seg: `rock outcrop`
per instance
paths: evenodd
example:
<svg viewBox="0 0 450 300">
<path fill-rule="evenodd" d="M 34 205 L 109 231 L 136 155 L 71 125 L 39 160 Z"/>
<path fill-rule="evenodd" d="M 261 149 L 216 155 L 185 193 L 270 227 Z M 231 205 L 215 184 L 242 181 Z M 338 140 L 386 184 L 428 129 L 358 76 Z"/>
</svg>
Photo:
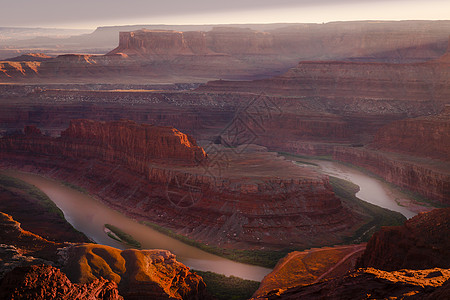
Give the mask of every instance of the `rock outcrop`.
<svg viewBox="0 0 450 300">
<path fill-rule="evenodd" d="M 0 299 L 122 299 L 122 295 L 126 299 L 208 299 L 205 290 L 205 284 L 201 277 L 192 272 L 185 266 L 176 260 L 173 254 L 165 250 L 121 250 L 110 247 L 95 244 L 65 243 L 56 243 L 45 239 L 31 232 L 24 231 L 19 224 L 10 216 L 0 212 L 0 280 Z"/>
<path fill-rule="evenodd" d="M 343 276 L 350 270 L 354 269 L 357 260 L 362 254 L 365 248 L 365 244 L 357 245 L 327 247 L 316 249 L 312 249 L 300 252 L 298 251 L 292 252 L 279 261 L 273 271 L 264 277 L 258 290 L 253 294 L 253 298 L 264 297 L 269 294 L 273 294 L 277 291 L 283 291 L 293 287 L 308 285 L 332 278 Z"/>
<path fill-rule="evenodd" d="M 21 62 L 5 61 L 0 63 L 0 79 L 12 82 L 22 81 L 73 82 L 148 82 L 149 78 L 157 82 L 203 82 L 220 78 L 229 79 L 248 79 L 265 78 L 280 74 L 300 61 L 323 60 L 337 60 L 391 62 L 419 62 L 437 58 L 445 52 L 450 25 L 448 21 L 425 22 L 405 21 L 401 22 L 345 22 L 320 24 L 304 24 L 284 27 L 267 25 L 265 29 L 257 30 L 249 28 L 229 27 L 216 27 L 209 31 L 182 31 L 160 29 L 119 32 L 119 46 L 105 55 L 64 55 L 48 59 L 37 55 L 32 62 L 33 57 L 25 56 Z M 90 40 L 101 40 L 101 30 L 90 36 Z M 318 68 L 334 68 L 331 64 L 318 66 Z M 317 68 L 314 63 L 310 68 Z"/>
<path fill-rule="evenodd" d="M 384 151 L 404 153 L 411 155 L 422 157 L 427 157 L 450 162 L 450 103 L 444 109 L 441 114 L 432 116 L 401 120 L 393 122 L 379 129 L 370 147 Z"/>
<path fill-rule="evenodd" d="M 40 173 L 84 187 L 109 205 L 137 219 L 149 221 L 174 229 L 179 233 L 200 241 L 225 247 L 254 248 L 281 248 L 294 246 L 310 247 L 340 242 L 354 231 L 358 225 L 363 223 L 364 217 L 349 211 L 333 193 L 327 177 L 297 166 L 262 147 L 247 144 L 231 147 L 215 144 L 208 145 L 209 156 L 205 159 L 204 151 L 188 139 L 182 139 L 179 133 L 170 128 L 153 128 L 158 132 L 169 132 L 175 137 L 161 140 L 165 135 L 151 135 L 151 126 L 122 121 L 111 122 L 76 121 L 58 138 L 30 135 L 4 137 L 0 142 L 2 151 L 2 165 Z M 132 138 L 141 136 L 138 132 L 147 132 L 146 140 Z M 192 147 L 188 147 L 179 141 L 189 142 Z M 194 155 L 200 155 L 201 161 Z"/>
<path fill-rule="evenodd" d="M 447 256 L 450 252 L 450 240 L 448 237 L 450 230 L 450 208 L 443 208 L 441 209 L 436 209 L 428 213 L 421 213 L 406 222 L 403 226 L 389 227 L 383 228 L 373 236 L 367 245 L 366 250 L 358 264 L 361 267 L 372 267 L 389 271 L 403 269 L 428 269 L 437 267 L 450 269 L 450 263 Z"/>
<path fill-rule="evenodd" d="M 104 278 L 118 284 L 120 294 L 126 299 L 141 299 L 145 296 L 149 299 L 204 299 L 206 294 L 206 286 L 201 277 L 192 272 L 185 266 L 176 260 L 174 255 L 166 250 L 121 250 L 106 246 L 90 244 L 84 244 L 70 247 L 64 250 L 65 265 L 62 269 L 73 282 L 84 284 L 92 283 L 99 278 Z"/>
<path fill-rule="evenodd" d="M 282 283 L 278 288 L 275 284 L 265 286 L 263 280 L 260 290 L 254 295 L 255 299 L 388 299 L 447 299 L 450 295 L 449 287 L 450 279 L 450 265 L 447 257 L 450 252 L 450 241 L 448 237 L 450 230 L 450 209 L 446 208 L 420 214 L 405 222 L 404 226 L 384 227 L 372 236 L 363 254 L 356 263 L 357 269 L 346 274 L 342 273 L 324 278 L 320 278 L 305 284 L 307 280 L 302 280 L 293 287 Z M 303 264 L 295 260 L 295 252 L 285 258 L 274 271 L 265 278 L 276 280 L 281 276 L 280 282 L 285 283 L 283 275 L 283 268 L 291 270 L 289 278 L 294 282 L 298 273 L 302 274 L 309 264 Z M 310 258 L 312 265 L 317 264 L 320 270 L 321 259 Z M 310 273 L 314 273 L 318 269 L 311 267 Z M 258 292 L 266 287 L 265 292 Z M 267 287 L 274 287 L 270 291 Z M 352 265 L 347 270 L 352 270 Z"/>
<path fill-rule="evenodd" d="M 111 162 L 121 161 L 132 169 L 138 169 L 151 162 L 162 161 L 168 164 L 175 163 L 193 165 L 198 164 L 207 157 L 204 150 L 198 146 L 193 138 L 186 135 L 171 127 L 161 127 L 136 123 L 131 121 L 101 122 L 86 120 L 73 120 L 67 129 L 61 133 L 61 139 L 53 140 L 39 135 L 38 129 L 26 126 L 24 138 L 19 137 L 12 139 L 10 144 L 6 147 L 12 150 L 33 151 L 50 155 L 60 154 L 67 157 L 88 159 L 94 158 Z"/>
<path fill-rule="evenodd" d="M 435 299 L 445 299 L 450 295 L 448 292 L 448 282 L 450 279 L 450 270 L 438 268 L 423 270 L 401 270 L 392 272 L 388 272 L 370 268 L 360 269 L 345 276 L 327 281 L 320 282 L 312 285 L 295 287 L 284 291 L 273 291 L 273 293 L 257 299 L 265 299 L 269 300 L 278 299 L 312 299 L 341 299 L 345 300 L 358 299 Z"/>
<path fill-rule="evenodd" d="M 74 284 L 67 278 L 65 274 L 55 267 L 42 265 L 36 266 L 20 267 L 16 268 L 5 276 L 0 283 L 0 299 L 13 299 L 36 300 L 53 299 L 70 300 L 81 299 L 104 300 L 119 300 L 124 298 L 118 294 L 117 284 L 103 278 L 94 280 L 85 284 Z"/>
</svg>

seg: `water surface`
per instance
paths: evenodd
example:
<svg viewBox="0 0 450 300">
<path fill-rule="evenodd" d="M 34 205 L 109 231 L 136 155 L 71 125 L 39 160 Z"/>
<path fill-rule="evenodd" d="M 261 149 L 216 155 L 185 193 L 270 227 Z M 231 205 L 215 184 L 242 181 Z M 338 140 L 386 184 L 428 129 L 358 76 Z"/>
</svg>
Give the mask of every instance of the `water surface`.
<svg viewBox="0 0 450 300">
<path fill-rule="evenodd" d="M 164 249 L 169 250 L 177 256 L 177 260 L 191 268 L 203 271 L 209 271 L 229 276 L 232 275 L 246 279 L 261 281 L 265 275 L 269 273 L 271 269 L 236 262 L 211 254 L 167 236 L 124 215 L 110 208 L 105 204 L 88 195 L 68 187 L 56 181 L 33 174 L 14 171 L 5 171 L 4 173 L 34 185 L 42 191 L 62 210 L 67 221 L 75 228 L 97 243 L 123 249 L 127 247 L 108 237 L 104 230 L 104 224 L 111 224 L 121 229 L 135 238 L 146 249 Z"/>
</svg>

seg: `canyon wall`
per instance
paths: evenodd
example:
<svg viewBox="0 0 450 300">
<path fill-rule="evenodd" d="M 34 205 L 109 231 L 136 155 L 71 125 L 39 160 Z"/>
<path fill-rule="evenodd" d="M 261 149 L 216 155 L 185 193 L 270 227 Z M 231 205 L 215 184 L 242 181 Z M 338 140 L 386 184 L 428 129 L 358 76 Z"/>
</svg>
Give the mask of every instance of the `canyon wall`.
<svg viewBox="0 0 450 300">
<path fill-rule="evenodd" d="M 129 82 L 137 83 L 160 82 L 202 82 L 221 78 L 238 80 L 264 78 L 277 75 L 296 65 L 298 61 L 325 60 L 367 61 L 384 62 L 420 62 L 437 58 L 443 54 L 447 45 L 450 22 L 446 21 L 407 21 L 403 22 L 350 22 L 321 24 L 305 24 L 261 31 L 248 28 L 226 27 L 216 27 L 209 31 L 146 30 L 146 29 L 119 33 L 119 46 L 105 55 L 85 55 L 79 54 L 61 55 L 55 58 L 42 59 L 39 55 L 35 55 L 35 61 L 30 61 L 33 55 L 22 57 L 23 61 L 18 62 L 18 58 L 0 63 L 0 80 L 7 82 L 114 82 L 118 83 Z M 325 67 L 333 68 L 332 64 Z"/>
<path fill-rule="evenodd" d="M 450 269 L 450 263 L 448 259 L 448 254 L 450 250 L 450 241 L 447 237 L 450 230 L 450 208 L 442 208 L 426 213 L 422 213 L 405 222 L 404 226 L 385 227 L 373 235 L 367 246 L 366 250 L 358 263 L 358 267 L 372 267 L 389 271 L 403 269 L 426 269 L 438 267 Z"/>
<path fill-rule="evenodd" d="M 259 248 L 267 247 L 280 248 L 294 246 L 305 247 L 338 242 L 350 234 L 363 222 L 364 217 L 350 211 L 334 195 L 327 177 L 297 166 L 260 147 L 252 146 L 243 146 L 228 148 L 218 145 L 209 150 L 208 157 L 195 166 L 188 161 L 170 160 L 148 160 L 138 147 L 133 147 L 133 142 L 129 142 L 129 147 L 114 149 L 115 136 L 122 141 L 139 136 L 126 131 L 146 126 L 123 121 L 107 123 L 86 121 L 77 121 L 59 138 L 44 137 L 35 130 L 27 128 L 28 135 L 4 137 L 0 142 L 2 166 L 6 168 L 16 168 L 40 173 L 58 179 L 68 181 L 85 188 L 111 206 L 139 220 L 149 221 L 175 230 L 194 239 L 224 247 Z M 158 138 L 158 143 L 170 153 L 174 145 Z M 124 127 L 110 132 L 101 129 L 112 128 L 114 123 Z M 191 160 L 198 148 L 185 150 Z M 108 142 L 102 146 L 103 135 L 108 136 Z M 177 135 L 178 147 L 183 147 Z M 127 153 L 128 148 L 137 152 Z M 87 128 L 93 131 L 87 133 Z M 149 139 L 156 137 L 148 135 Z"/>
<path fill-rule="evenodd" d="M 421 157 L 428 157 L 445 161 L 450 161 L 450 105 L 449 103 L 439 115 L 400 120 L 391 123 L 379 129 L 370 147 L 384 151 L 404 153 Z"/>
<path fill-rule="evenodd" d="M 205 288 L 206 286 L 201 277 L 192 272 L 184 265 L 176 260 L 175 255 L 166 250 L 123 250 L 101 245 L 85 243 L 57 243 L 49 241 L 31 232 L 26 231 L 21 228 L 21 224 L 8 215 L 0 212 L 0 235 L 2 243 L 0 247 L 0 299 L 101 299 L 105 300 L 122 299 L 208 299 Z M 25 219 L 25 225 L 30 226 L 29 222 Z M 53 222 L 46 218 L 43 222 Z M 54 222 L 54 226 L 60 225 Z"/>
</svg>

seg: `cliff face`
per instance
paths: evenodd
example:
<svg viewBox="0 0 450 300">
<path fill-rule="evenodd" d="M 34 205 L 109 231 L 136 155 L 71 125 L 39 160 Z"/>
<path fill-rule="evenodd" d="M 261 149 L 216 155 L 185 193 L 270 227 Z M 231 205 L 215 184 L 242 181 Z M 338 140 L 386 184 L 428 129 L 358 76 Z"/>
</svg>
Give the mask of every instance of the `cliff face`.
<svg viewBox="0 0 450 300">
<path fill-rule="evenodd" d="M 363 299 L 369 297 L 372 299 L 430 299 L 445 299 L 449 297 L 448 284 L 450 277 L 450 270 L 437 268 L 424 270 L 403 270 L 392 272 L 387 272 L 371 268 L 365 268 L 350 273 L 342 277 L 318 283 L 313 285 L 293 287 L 284 291 L 275 291 L 271 294 L 259 299 L 267 299 L 271 300 L 276 299 L 304 299 L 308 300 L 321 299 Z"/>
<path fill-rule="evenodd" d="M 25 128 L 26 134 L 23 139 L 12 139 L 5 148 L 29 151 L 48 154 L 61 154 L 67 157 L 78 158 L 95 158 L 112 162 L 122 161 L 132 168 L 136 168 L 152 161 L 164 161 L 169 164 L 174 163 L 189 164 L 187 165 L 197 164 L 207 157 L 204 150 L 196 144 L 194 139 L 171 127 L 162 127 L 140 124 L 131 121 L 101 122 L 86 120 L 72 120 L 68 128 L 61 133 L 61 139 L 49 139 L 39 135 L 36 129 Z"/>
<path fill-rule="evenodd" d="M 102 299 L 106 300 L 121 299 L 156 299 L 205 299 L 206 295 L 204 282 L 201 277 L 192 272 L 185 266 L 177 261 L 171 252 L 163 250 L 121 250 L 96 244 L 60 243 L 51 242 L 31 232 L 24 231 L 18 222 L 8 215 L 0 212 L 0 236 L 2 244 L 0 246 L 0 299 Z"/>
<path fill-rule="evenodd" d="M 233 80 L 264 78 L 280 74 L 300 61 L 311 60 L 332 60 L 394 62 L 419 62 L 437 58 L 444 53 L 447 45 L 450 26 L 449 21 L 429 22 L 404 21 L 406 22 L 349 22 L 320 24 L 305 24 L 280 28 L 273 30 L 259 31 L 247 28 L 229 27 L 219 27 L 206 31 L 140 30 L 119 33 L 119 46 L 106 55 L 62 55 L 55 58 L 44 59 L 36 56 L 34 61 L 29 61 L 33 57 L 23 57 L 23 62 L 2 62 L 0 66 L 0 79 L 12 82 L 18 81 L 77 82 L 146 82 L 150 79 L 159 82 L 202 82 L 221 78 Z M 321 67 L 334 68 L 330 65 Z M 93 40 L 99 37 L 90 36 Z"/>
<path fill-rule="evenodd" d="M 205 295 L 206 286 L 201 277 L 193 273 L 185 266 L 177 261 L 171 252 L 164 250 L 126 250 L 122 251 L 111 247 L 91 244 L 85 244 L 66 248 L 64 256 L 66 263 L 62 269 L 72 281 L 83 284 L 94 282 L 98 278 L 105 278 L 117 284 L 121 295 L 126 299 L 142 299 L 144 296 L 149 299 L 165 298 L 170 299 L 202 299 Z"/>
<path fill-rule="evenodd" d="M 404 268 L 411 269 L 425 269 L 437 267 L 446 268 L 450 268 L 450 263 L 448 259 L 448 254 L 450 251 L 450 240 L 447 238 L 450 231 L 450 208 L 443 208 L 441 209 L 436 209 L 428 213 L 422 213 L 405 222 L 404 226 L 388 227 L 382 228 L 380 231 L 373 235 L 358 265 L 362 267 L 372 267 L 384 270 L 396 270 Z"/>
<path fill-rule="evenodd" d="M 155 129 L 161 135 L 152 135 L 153 127 L 123 121 L 110 123 L 85 121 L 75 121 L 59 138 L 31 135 L 6 137 L 1 140 L 2 165 L 40 173 L 70 182 L 85 188 L 111 206 L 137 219 L 150 221 L 175 230 L 194 239 L 226 247 L 253 248 L 273 247 L 282 248 L 292 245 L 314 246 L 341 241 L 345 236 L 349 235 L 363 219 L 345 207 L 333 193 L 327 177 L 297 166 L 260 147 L 245 145 L 228 148 L 217 144 L 209 150 L 211 157 L 205 158 L 205 153 L 188 138 L 182 139 L 174 129 L 166 127 Z M 194 153 L 204 159 L 197 165 L 193 165 Z M 167 138 L 160 132 L 168 132 L 177 138 Z M 188 141 L 192 147 L 185 146 Z M 37 130 L 27 129 L 32 133 Z"/>
<path fill-rule="evenodd" d="M 418 157 L 405 156 L 393 153 L 376 151 L 366 148 L 338 147 L 333 147 L 332 154 L 334 159 L 356 165 L 364 168 L 378 175 L 387 181 L 404 188 L 417 192 L 429 199 L 446 205 L 449 204 L 450 182 L 450 176 L 448 163 L 437 160 L 432 160 L 422 159 Z"/>
<path fill-rule="evenodd" d="M 361 256 L 365 248 L 365 244 L 357 245 L 327 247 L 316 249 L 312 249 L 300 252 L 298 251 L 292 252 L 278 262 L 273 271 L 264 277 L 260 286 L 253 296 L 255 298 L 264 298 L 271 294 L 286 290 L 295 286 L 303 286 L 308 285 L 332 278 L 339 277 L 345 275 L 349 270 L 353 270 L 356 263 L 357 258 Z"/>
<path fill-rule="evenodd" d="M 25 299 L 30 300 L 59 299 L 64 300 L 81 299 L 104 300 L 118 300 L 124 298 L 118 294 L 117 284 L 103 278 L 94 280 L 85 284 L 74 284 L 57 268 L 50 266 L 36 266 L 18 267 L 6 275 L 2 280 L 0 284 L 0 299 Z"/>
<path fill-rule="evenodd" d="M 415 101 L 434 101 L 445 102 L 450 96 L 450 69 L 448 63 L 397 64 L 377 63 L 336 62 L 323 61 L 319 62 L 305 61 L 299 63 L 297 67 L 291 69 L 283 75 L 267 79 L 251 81 L 214 81 L 200 87 L 198 91 L 224 91 L 263 92 L 275 95 L 313 97 L 324 97 L 335 101 L 343 98 L 350 99 L 371 99 L 382 100 L 389 99 Z"/>
<path fill-rule="evenodd" d="M 402 120 L 391 123 L 381 128 L 377 133 L 371 146 L 376 149 L 395 152 L 405 153 L 421 157 L 429 157 L 446 161 L 450 161 L 450 105 L 447 105 L 441 114 L 433 116 Z"/>
</svg>

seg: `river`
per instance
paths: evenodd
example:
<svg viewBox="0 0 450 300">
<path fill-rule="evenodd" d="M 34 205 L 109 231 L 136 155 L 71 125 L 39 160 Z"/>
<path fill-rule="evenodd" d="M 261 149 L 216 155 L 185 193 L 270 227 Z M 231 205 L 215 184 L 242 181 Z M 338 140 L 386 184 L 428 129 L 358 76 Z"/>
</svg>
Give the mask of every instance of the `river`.
<svg viewBox="0 0 450 300">
<path fill-rule="evenodd" d="M 410 210 L 406 207 L 397 204 L 395 198 L 408 198 L 408 196 L 398 191 L 392 189 L 389 185 L 384 182 L 366 174 L 356 169 L 334 161 L 316 160 L 306 160 L 309 162 L 316 164 L 323 173 L 332 176 L 347 180 L 359 186 L 360 190 L 356 194 L 357 197 L 362 200 L 390 210 L 398 212 L 405 216 L 408 219 L 418 214 Z M 302 165 L 303 167 L 318 168 L 314 166 L 297 163 Z"/>
<path fill-rule="evenodd" d="M 110 208 L 103 203 L 88 195 L 68 187 L 56 181 L 33 174 L 14 171 L 5 171 L 4 173 L 34 185 L 46 194 L 63 212 L 68 222 L 91 239 L 97 243 L 123 249 L 124 245 L 108 237 L 104 230 L 104 224 L 111 224 L 131 235 L 140 242 L 143 248 L 152 249 L 166 249 L 176 254 L 179 261 L 191 268 L 203 271 L 209 271 L 229 276 L 231 275 L 250 280 L 261 281 L 265 275 L 269 273 L 271 269 L 236 262 L 211 254 L 167 236 L 124 215 Z M 326 174 L 348 180 L 360 186 L 360 191 L 355 195 L 360 199 L 385 208 L 402 213 L 405 217 L 410 218 L 417 214 L 404 207 L 398 205 L 395 200 L 397 191 L 390 189 L 388 185 L 353 168 L 331 161 L 309 160 L 319 166 L 302 165 L 302 167 L 318 168 Z"/>
<path fill-rule="evenodd" d="M 104 224 L 111 224 L 121 229 L 132 236 L 141 243 L 143 249 L 164 249 L 169 250 L 177 256 L 177 260 L 191 268 L 203 271 L 209 271 L 229 276 L 231 275 L 250 280 L 261 281 L 265 275 L 272 271 L 271 269 L 236 262 L 211 254 L 167 236 L 124 215 L 110 208 L 103 203 L 88 195 L 68 187 L 56 181 L 33 174 L 14 171 L 3 171 L 4 174 L 20 179 L 37 187 L 43 192 L 62 210 L 67 221 L 75 228 L 97 243 L 122 249 L 126 248 L 124 245 L 108 237 L 104 230 Z"/>
</svg>

